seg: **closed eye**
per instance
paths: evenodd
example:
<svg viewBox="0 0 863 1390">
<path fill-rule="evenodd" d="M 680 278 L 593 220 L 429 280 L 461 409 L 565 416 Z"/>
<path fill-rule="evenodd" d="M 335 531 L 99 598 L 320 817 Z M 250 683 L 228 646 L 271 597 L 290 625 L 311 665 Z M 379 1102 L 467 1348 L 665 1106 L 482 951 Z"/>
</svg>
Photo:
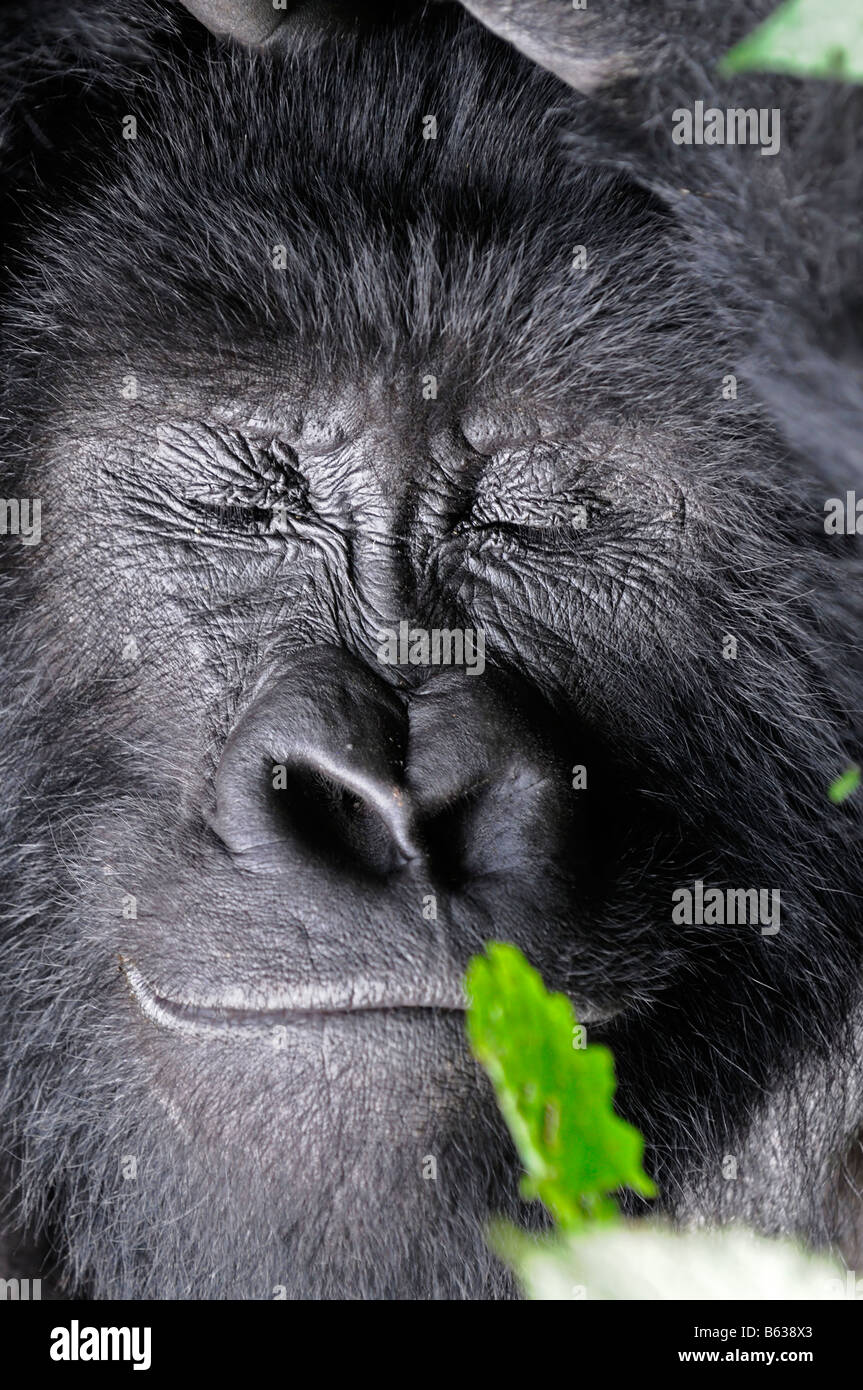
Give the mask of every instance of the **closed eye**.
<svg viewBox="0 0 863 1390">
<path fill-rule="evenodd" d="M 249 440 L 231 436 L 232 452 L 229 457 L 235 476 L 220 480 L 204 490 L 197 490 L 189 499 L 196 511 L 206 517 L 208 524 L 221 530 L 257 534 L 287 530 L 292 518 L 308 513 L 308 488 L 306 480 L 297 468 L 293 453 L 274 441 L 264 446 Z"/>
<path fill-rule="evenodd" d="M 292 517 L 305 514 L 309 508 L 306 490 L 302 485 L 265 484 L 257 489 L 244 488 L 216 491 L 189 499 L 193 508 L 219 529 L 250 532 L 261 534 L 285 529 Z"/>
<path fill-rule="evenodd" d="M 595 529 L 605 518 L 611 507 L 607 500 L 593 497 L 584 497 L 576 501 L 562 500 L 556 504 L 510 510 L 507 515 L 492 516 L 487 509 L 475 509 L 471 516 L 459 522 L 453 534 L 473 536 L 482 541 L 487 538 L 497 537 L 515 542 L 538 544 L 577 539 L 579 533 Z"/>
</svg>

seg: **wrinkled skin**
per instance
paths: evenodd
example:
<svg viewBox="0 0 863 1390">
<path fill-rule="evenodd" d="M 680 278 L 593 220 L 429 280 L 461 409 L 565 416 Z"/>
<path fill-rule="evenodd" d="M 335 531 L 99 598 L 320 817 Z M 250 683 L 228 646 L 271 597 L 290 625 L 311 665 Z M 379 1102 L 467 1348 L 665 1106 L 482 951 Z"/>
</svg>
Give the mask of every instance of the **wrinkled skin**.
<svg viewBox="0 0 863 1390">
<path fill-rule="evenodd" d="M 631 77 L 656 56 L 627 21 L 625 45 L 607 29 L 572 62 L 485 3 L 469 7 L 528 58 L 449 6 L 256 54 L 212 39 L 179 9 L 141 2 L 81 23 L 52 11 L 4 21 L 14 38 L 7 101 L 5 495 L 42 498 L 42 544 L 4 547 L 3 1129 L 9 1140 L 9 1228 L 39 1241 L 60 1291 L 98 1297 L 460 1297 L 511 1296 L 512 1285 L 484 1247 L 488 1213 L 542 1220 L 517 1198 L 518 1168 L 486 1082 L 464 1045 L 465 963 L 488 939 L 514 940 L 617 1057 L 620 1110 L 643 1129 L 663 1208 L 682 1218 L 740 1218 L 856 1254 L 858 1212 L 850 1181 L 863 1102 L 855 1053 L 861 944 L 859 812 L 830 805 L 824 789 L 860 745 L 860 564 L 855 541 L 823 534 L 823 499 L 852 482 L 842 450 L 799 448 L 779 369 L 770 375 L 763 254 L 758 151 L 677 151 L 679 182 L 724 191 L 727 203 L 680 210 L 660 157 L 642 151 L 635 110 L 654 88 Z M 782 930 L 673 924 L 672 891 L 695 881 L 782 891 Z M 382 664 L 379 631 L 400 624 L 484 632 L 484 672 Z M 816 355 L 804 296 L 790 296 L 782 352 Z M 697 220 L 743 218 L 754 226 L 749 249 Z M 51 135 L 51 153 L 24 157 L 27 116 Z M 722 399 L 722 377 L 740 371 L 739 398 Z M 125 113 L 138 115 L 137 140 L 118 135 Z M 588 270 L 572 271 L 573 246 L 588 246 Z M 730 31 L 745 32 L 753 7 L 739 6 Z M 738 1158 L 738 1182 L 722 1179 L 724 1155 Z M 438 140 L 421 138 L 426 114 L 437 115 Z M 798 391 L 817 393 L 822 358 Z M 853 368 L 842 409 L 855 410 Z"/>
</svg>

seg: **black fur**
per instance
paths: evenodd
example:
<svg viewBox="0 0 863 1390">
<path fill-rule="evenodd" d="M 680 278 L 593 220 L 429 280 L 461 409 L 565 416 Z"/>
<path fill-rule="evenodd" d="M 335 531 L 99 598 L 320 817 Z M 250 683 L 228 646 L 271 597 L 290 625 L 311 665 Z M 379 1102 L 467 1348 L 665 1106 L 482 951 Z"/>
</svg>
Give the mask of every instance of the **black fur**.
<svg viewBox="0 0 863 1390">
<path fill-rule="evenodd" d="M 61 1288 L 98 1297 L 269 1297 L 280 1284 L 299 1297 L 507 1297 L 512 1286 L 484 1250 L 488 1211 L 538 1220 L 516 1197 L 517 1165 L 454 1011 L 335 1047 L 324 1096 L 311 1062 L 250 1068 L 247 1050 L 179 1042 L 153 1028 L 129 998 L 116 956 L 155 935 L 165 972 L 220 960 L 225 943 L 255 939 L 265 906 L 214 850 L 207 831 L 225 740 L 263 687 L 321 645 L 373 662 L 374 627 L 397 617 L 456 620 L 487 632 L 492 708 L 537 709 L 541 770 L 588 761 L 592 801 L 569 849 L 582 874 L 562 905 L 546 884 L 545 860 L 570 815 L 549 819 L 529 862 L 514 859 L 497 912 L 469 918 L 452 951 L 462 964 L 486 935 L 516 939 L 555 984 L 623 1008 L 603 1029 L 618 1061 L 620 1109 L 644 1130 L 663 1206 L 683 1219 L 744 1219 L 863 1257 L 853 1170 L 863 1106 L 858 1037 L 861 934 L 859 801 L 832 807 L 825 787 L 860 749 L 860 553 L 855 540 L 824 535 L 823 501 L 860 478 L 859 95 L 836 87 L 757 77 L 723 87 L 717 104 L 781 106 L 785 147 L 774 160 L 751 149 L 680 149 L 669 142 L 670 111 L 715 91 L 711 61 L 764 7 L 683 3 L 619 11 L 633 63 L 600 91 L 578 96 L 451 6 L 418 9 L 323 43 L 258 56 L 211 38 L 171 4 L 23 5 L 0 19 L 4 241 L 3 495 L 44 498 L 42 545 L 3 548 L 2 1126 L 9 1155 L 9 1222 L 42 1238 Z M 199 530 L 182 486 L 234 442 L 232 408 L 262 419 L 286 383 L 285 438 L 296 414 L 325 437 L 332 416 L 348 423 L 329 443 L 364 496 L 378 475 L 403 506 L 392 519 L 376 493 L 371 539 L 395 554 L 392 566 L 361 548 L 313 568 L 301 547 L 275 558 L 247 537 Z M 603 522 L 586 534 L 507 550 L 503 578 L 452 528 L 442 485 L 487 456 L 487 423 L 516 409 L 539 421 L 539 483 L 564 489 L 573 450 Z M 671 888 L 697 879 L 782 890 L 781 933 L 671 927 Z M 359 894 L 347 910 L 335 885 L 351 953 L 392 928 Z M 487 504 L 499 508 L 516 488 L 511 460 Z M 137 895 L 144 926 L 123 921 L 122 893 Z M 453 732 L 452 761 L 471 759 L 471 733 Z M 140 665 L 119 656 L 130 632 L 146 652 Z M 438 1183 L 419 1178 L 424 1154 L 437 1156 Z M 737 373 L 738 399 L 722 400 L 722 376 Z M 570 269 L 576 244 L 589 248 L 587 272 Z M 722 660 L 723 634 L 738 637 L 738 660 Z M 738 1157 L 739 1181 L 723 1180 L 723 1155 Z M 428 372 L 441 383 L 436 404 L 420 392 Z M 425 114 L 437 116 L 438 140 L 421 139 Z M 122 1179 L 122 1156 L 137 1157 L 138 1180 Z M 127 113 L 139 121 L 136 141 L 119 134 Z"/>
</svg>

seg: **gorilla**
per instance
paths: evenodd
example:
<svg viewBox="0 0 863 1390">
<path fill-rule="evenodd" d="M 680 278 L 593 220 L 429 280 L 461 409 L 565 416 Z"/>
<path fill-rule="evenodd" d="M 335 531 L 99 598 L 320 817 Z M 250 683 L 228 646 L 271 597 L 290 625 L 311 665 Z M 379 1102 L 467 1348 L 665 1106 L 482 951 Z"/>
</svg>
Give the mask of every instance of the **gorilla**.
<svg viewBox="0 0 863 1390">
<path fill-rule="evenodd" d="M 794 1234 L 863 1268 L 862 846 L 860 797 L 833 804 L 827 788 L 860 754 L 863 685 L 861 555 L 854 519 L 863 411 L 861 94 L 851 86 L 773 75 L 720 76 L 719 58 L 772 9 L 772 0 L 465 0 L 465 4 L 154 0 L 14 0 L 0 17 L 2 217 L 2 856 L 0 1104 L 6 1274 L 43 1273 L 59 1296 L 101 1299 L 508 1299 L 518 1291 L 485 1244 L 494 1214 L 540 1230 L 542 1213 L 519 1197 L 519 1166 L 486 1079 L 465 1045 L 464 967 L 487 940 L 513 941 L 616 1057 L 619 1111 L 643 1130 L 658 1203 L 623 1197 L 628 1213 Z M 697 105 L 729 113 L 724 138 L 675 137 Z M 707 899 L 772 905 L 769 914 L 701 909 Z M 835 497 L 853 518 L 842 528 L 824 526 Z"/>
</svg>

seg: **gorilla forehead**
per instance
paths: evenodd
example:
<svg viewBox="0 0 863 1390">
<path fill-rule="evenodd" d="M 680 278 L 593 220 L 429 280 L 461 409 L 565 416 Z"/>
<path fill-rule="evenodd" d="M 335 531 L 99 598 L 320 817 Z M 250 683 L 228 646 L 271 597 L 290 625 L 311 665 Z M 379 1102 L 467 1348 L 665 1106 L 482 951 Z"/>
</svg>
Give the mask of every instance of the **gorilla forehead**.
<svg viewBox="0 0 863 1390">
<path fill-rule="evenodd" d="M 79 132 L 75 182 L 65 185 L 63 203 L 34 228 L 34 251 L 17 313 L 30 332 L 48 333 L 61 361 L 87 363 L 75 377 L 76 392 L 86 399 L 94 359 L 110 369 L 142 370 L 142 360 L 200 377 L 210 371 L 223 390 L 233 365 L 265 386 L 300 361 L 313 377 L 356 374 L 359 362 L 435 375 L 450 400 L 461 387 L 495 374 L 562 399 L 575 386 L 613 400 L 641 398 L 659 410 L 688 399 L 663 354 L 668 315 L 674 313 L 677 352 L 707 313 L 682 274 L 667 215 L 650 195 L 614 174 L 583 167 L 566 151 L 562 134 L 581 100 L 479 29 L 432 17 L 428 25 L 344 42 L 335 53 L 326 47 L 265 59 L 229 49 L 213 64 L 180 57 L 118 93 L 98 88 L 104 108 Z M 139 138 L 125 142 L 108 133 L 113 114 L 131 105 L 139 114 Z M 587 269 L 573 269 L 575 247 L 588 247 Z M 437 121 L 437 139 L 422 138 L 427 114 Z M 643 335 L 645 361 L 635 362 L 632 343 Z M 449 48 L 446 65 L 438 62 L 441 42 Z"/>
<path fill-rule="evenodd" d="M 524 501 L 573 504 L 579 487 L 599 490 L 618 503 L 625 499 L 673 502 L 683 485 L 692 493 L 702 489 L 712 470 L 732 464 L 726 440 L 713 439 L 711 448 L 695 420 L 658 423 L 648 415 L 604 416 L 584 394 L 566 409 L 513 383 L 487 381 L 427 399 L 422 379 L 410 373 L 320 379 L 298 369 L 275 381 L 265 369 L 266 384 L 249 373 L 211 391 L 191 378 L 171 384 L 143 374 L 137 380 L 142 397 L 129 403 L 114 400 L 114 380 L 104 379 L 99 406 L 89 413 L 73 402 L 82 456 L 99 447 L 118 447 L 154 460 L 157 471 L 202 479 L 265 473 L 274 484 L 280 476 L 297 481 L 300 472 L 312 493 L 347 501 L 359 511 L 378 511 L 424 489 L 431 490 L 417 525 L 464 499 L 490 503 L 496 495 Z"/>
</svg>

